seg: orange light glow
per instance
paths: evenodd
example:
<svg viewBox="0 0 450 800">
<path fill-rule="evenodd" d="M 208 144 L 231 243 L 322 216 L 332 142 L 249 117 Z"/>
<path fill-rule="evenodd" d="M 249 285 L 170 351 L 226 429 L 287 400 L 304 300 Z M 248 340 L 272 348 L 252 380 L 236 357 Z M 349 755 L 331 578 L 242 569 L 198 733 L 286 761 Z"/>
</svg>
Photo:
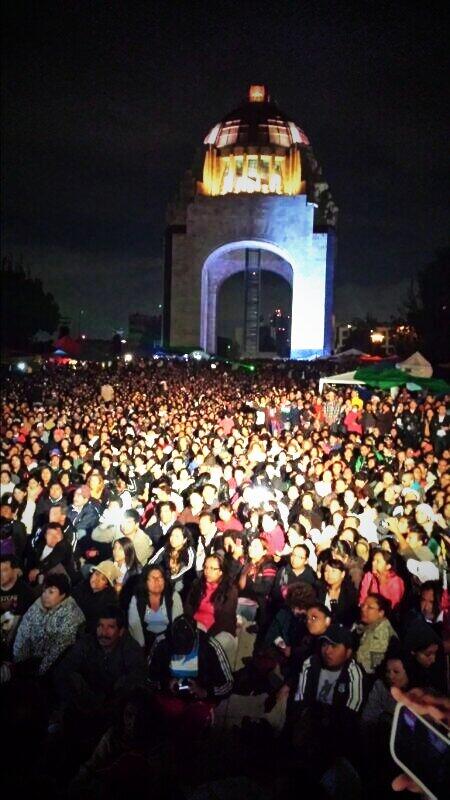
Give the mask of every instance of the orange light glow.
<svg viewBox="0 0 450 800">
<path fill-rule="evenodd" d="M 249 102 L 264 102 L 266 99 L 266 87 L 263 85 L 251 85 L 249 89 Z"/>
</svg>

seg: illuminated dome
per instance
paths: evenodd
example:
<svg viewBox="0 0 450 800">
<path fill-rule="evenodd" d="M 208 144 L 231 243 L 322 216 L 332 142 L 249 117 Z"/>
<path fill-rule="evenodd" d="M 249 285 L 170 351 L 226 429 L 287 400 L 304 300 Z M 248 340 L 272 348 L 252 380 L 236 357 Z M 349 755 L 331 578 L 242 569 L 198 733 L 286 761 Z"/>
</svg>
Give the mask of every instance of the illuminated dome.
<svg viewBox="0 0 450 800">
<path fill-rule="evenodd" d="M 213 195 L 252 193 L 295 195 L 303 192 L 301 171 L 300 146 L 309 146 L 309 140 L 300 127 L 286 116 L 270 98 L 265 86 L 251 85 L 246 102 L 231 112 L 210 130 L 204 141 L 206 149 L 202 183 L 199 190 L 204 194 Z"/>
</svg>

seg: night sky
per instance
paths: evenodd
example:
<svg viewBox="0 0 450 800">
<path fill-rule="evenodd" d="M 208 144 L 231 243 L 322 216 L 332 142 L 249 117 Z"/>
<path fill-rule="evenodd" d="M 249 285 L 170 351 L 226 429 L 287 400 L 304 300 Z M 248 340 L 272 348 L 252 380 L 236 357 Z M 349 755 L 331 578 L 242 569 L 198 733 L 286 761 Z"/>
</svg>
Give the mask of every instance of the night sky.
<svg viewBox="0 0 450 800">
<path fill-rule="evenodd" d="M 243 99 L 249 84 L 265 82 L 277 103 L 307 132 L 340 210 L 335 312 L 338 320 L 370 311 L 385 320 L 397 310 L 415 271 L 429 262 L 437 248 L 448 243 L 448 38 L 443 3 L 384 2 L 214 2 L 125 2 L 8 2 L 3 3 L 3 209 L 2 238 L 3 254 L 21 255 L 57 299 L 63 313 L 73 318 L 72 331 L 76 333 L 79 309 L 85 309 L 84 330 L 91 336 L 111 336 L 114 327 L 126 327 L 129 311 L 156 312 L 161 301 L 162 246 L 166 206 L 175 193 L 183 172 L 201 157 L 202 140 L 211 126 Z"/>
</svg>

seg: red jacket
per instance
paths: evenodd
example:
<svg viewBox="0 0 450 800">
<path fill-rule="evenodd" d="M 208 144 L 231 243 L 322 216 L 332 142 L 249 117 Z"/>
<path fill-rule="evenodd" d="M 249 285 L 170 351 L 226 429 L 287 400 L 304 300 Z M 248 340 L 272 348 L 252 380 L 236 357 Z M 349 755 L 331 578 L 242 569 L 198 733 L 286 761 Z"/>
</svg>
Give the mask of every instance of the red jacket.
<svg viewBox="0 0 450 800">
<path fill-rule="evenodd" d="M 361 606 L 369 593 L 376 593 L 380 594 L 391 602 L 393 609 L 400 603 L 405 591 L 405 586 L 403 580 L 393 571 L 388 572 L 388 579 L 381 584 L 374 573 L 369 572 L 365 574 L 361 584 L 359 602 Z"/>
</svg>

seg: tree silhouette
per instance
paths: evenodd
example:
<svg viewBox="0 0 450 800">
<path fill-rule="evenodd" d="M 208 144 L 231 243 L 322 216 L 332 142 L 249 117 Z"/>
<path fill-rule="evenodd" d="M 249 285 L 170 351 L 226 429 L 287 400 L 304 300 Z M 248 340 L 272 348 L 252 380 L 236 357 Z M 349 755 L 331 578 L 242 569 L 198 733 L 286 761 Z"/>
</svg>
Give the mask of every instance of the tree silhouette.
<svg viewBox="0 0 450 800">
<path fill-rule="evenodd" d="M 407 318 L 418 334 L 419 346 L 424 355 L 437 363 L 448 362 L 450 358 L 450 247 L 438 249 L 435 259 L 418 273 L 416 287 L 412 287 L 407 304 Z"/>
<path fill-rule="evenodd" d="M 28 345 L 33 335 L 39 330 L 52 334 L 57 327 L 60 319 L 60 313 L 59 308 L 52 294 L 44 291 L 41 280 L 30 276 L 29 270 L 24 267 L 22 260 L 16 261 L 9 257 L 5 257 L 2 262 L 1 273 L 1 333 L 3 346 L 18 347 L 24 347 Z"/>
</svg>

